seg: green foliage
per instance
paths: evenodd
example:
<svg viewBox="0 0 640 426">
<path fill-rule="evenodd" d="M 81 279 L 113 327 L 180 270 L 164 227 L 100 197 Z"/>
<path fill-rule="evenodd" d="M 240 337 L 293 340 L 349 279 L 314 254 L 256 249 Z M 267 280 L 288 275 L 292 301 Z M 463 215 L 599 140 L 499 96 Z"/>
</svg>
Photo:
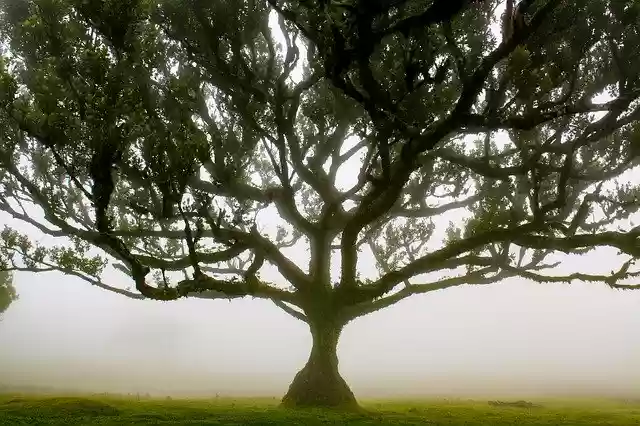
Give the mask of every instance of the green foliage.
<svg viewBox="0 0 640 426">
<path fill-rule="evenodd" d="M 18 262 L 22 261 L 27 269 L 31 271 L 60 269 L 67 272 L 74 272 L 96 278 L 100 277 L 107 263 L 103 256 L 90 254 L 91 244 L 78 238 L 71 238 L 71 244 L 48 246 L 33 243 L 29 237 L 5 225 L 0 234 L 0 268 L 18 268 Z"/>
<path fill-rule="evenodd" d="M 8 309 L 9 307 L 18 297 L 12 282 L 12 274 L 9 272 L 0 270 L 0 315 Z"/>
<path fill-rule="evenodd" d="M 508 226 L 514 211 L 511 207 L 509 198 L 509 194 L 513 194 L 513 189 L 508 182 L 498 182 L 488 179 L 479 185 L 484 185 L 483 192 L 486 196 L 475 205 L 473 217 L 466 222 L 464 237 L 469 237 L 488 232 L 494 229 L 499 229 Z"/>
</svg>

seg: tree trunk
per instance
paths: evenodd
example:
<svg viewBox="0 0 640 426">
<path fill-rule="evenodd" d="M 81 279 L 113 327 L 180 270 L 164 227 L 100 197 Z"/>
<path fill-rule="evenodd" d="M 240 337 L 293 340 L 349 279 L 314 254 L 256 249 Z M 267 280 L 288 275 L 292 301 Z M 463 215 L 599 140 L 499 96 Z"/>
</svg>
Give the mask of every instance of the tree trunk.
<svg viewBox="0 0 640 426">
<path fill-rule="evenodd" d="M 343 326 L 324 322 L 310 324 L 313 342 L 310 356 L 306 364 L 296 375 L 282 401 L 284 407 L 321 407 L 355 409 L 358 407 L 354 394 L 340 374 L 338 368 L 337 344 Z"/>
</svg>

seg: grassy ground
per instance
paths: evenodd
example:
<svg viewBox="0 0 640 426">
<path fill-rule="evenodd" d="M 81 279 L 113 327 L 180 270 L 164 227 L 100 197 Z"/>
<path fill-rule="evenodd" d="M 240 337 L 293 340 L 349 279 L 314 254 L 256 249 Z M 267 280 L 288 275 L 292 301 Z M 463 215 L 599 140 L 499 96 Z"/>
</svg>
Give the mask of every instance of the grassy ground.
<svg viewBox="0 0 640 426">
<path fill-rule="evenodd" d="M 141 399 L 120 397 L 22 396 L 0 395 L 0 425 L 142 425 L 151 424 L 174 425 L 192 424 L 197 425 L 423 425 L 488 425 L 492 426 L 513 425 L 600 425 L 640 425 L 640 401 L 608 400 L 560 400 L 532 401 L 537 405 L 532 407 L 491 406 L 487 401 L 364 401 L 362 405 L 366 411 L 361 413 L 342 413 L 318 410 L 285 410 L 277 407 L 278 400 L 270 399 L 239 399 L 191 400 Z"/>
</svg>

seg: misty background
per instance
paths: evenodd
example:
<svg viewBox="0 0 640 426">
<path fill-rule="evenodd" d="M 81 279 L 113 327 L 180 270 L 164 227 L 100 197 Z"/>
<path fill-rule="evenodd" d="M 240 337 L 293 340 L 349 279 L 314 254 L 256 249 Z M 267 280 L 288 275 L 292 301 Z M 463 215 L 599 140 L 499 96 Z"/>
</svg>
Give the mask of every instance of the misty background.
<svg viewBox="0 0 640 426">
<path fill-rule="evenodd" d="M 467 396 L 509 395 L 514 396 L 559 395 L 640 397 L 640 291 L 611 290 L 605 283 L 540 284 L 515 277 L 492 285 L 461 286 L 415 296 L 376 313 L 356 319 L 345 328 L 338 347 L 340 371 L 358 397 Z M 311 338 L 307 325 L 289 316 L 269 301 L 254 299 L 215 300 L 185 299 L 169 302 L 131 299 L 94 287 L 81 279 L 53 272 L 43 273 L 15 273 L 14 283 L 20 298 L 6 311 L 0 324 L 0 389 L 54 388 L 63 391 L 132 393 L 185 396 L 281 396 L 309 356 Z M 624 262 L 615 249 L 599 248 L 583 256 L 554 254 L 547 262 L 561 262 L 552 274 L 589 273 L 606 275 Z M 30 236 L 40 244 L 66 244 L 69 240 L 52 238 L 0 212 L 0 221 Z M 459 224 L 466 216 L 460 211 L 438 217 L 430 250 L 439 248 L 450 220 Z M 378 277 L 373 254 L 365 250 L 359 258 L 358 270 L 363 278 Z M 305 243 L 281 251 L 302 269 L 307 270 L 308 255 Z M 133 287 L 132 280 L 110 267 L 103 276 L 103 282 L 121 288 Z M 267 230 L 282 221 L 273 207 L 260 212 L 260 224 Z M 260 277 L 283 286 L 287 284 L 274 267 L 265 267 Z M 333 254 L 332 275 L 337 279 L 340 265 L 338 252 Z M 637 174 L 631 171 L 620 179 L 637 182 Z M 40 208 L 34 208 L 32 217 L 44 221 Z"/>
<path fill-rule="evenodd" d="M 514 278 L 504 283 L 485 286 L 466 286 L 420 295 L 347 325 L 339 346 L 341 372 L 359 397 L 478 395 L 497 394 L 528 395 L 551 394 L 640 396 L 640 292 L 610 290 L 605 284 L 537 284 Z M 196 395 L 280 396 L 309 355 L 310 337 L 305 324 L 293 319 L 267 301 L 245 299 L 232 301 L 185 299 L 169 303 L 133 300 L 92 287 L 83 281 L 57 273 L 17 273 L 14 280 L 21 299 L 8 309 L 0 326 L 0 385 L 51 387 L 74 391 Z M 614 256 L 605 249 L 570 260 L 587 271 L 594 265 L 603 266 Z"/>
</svg>

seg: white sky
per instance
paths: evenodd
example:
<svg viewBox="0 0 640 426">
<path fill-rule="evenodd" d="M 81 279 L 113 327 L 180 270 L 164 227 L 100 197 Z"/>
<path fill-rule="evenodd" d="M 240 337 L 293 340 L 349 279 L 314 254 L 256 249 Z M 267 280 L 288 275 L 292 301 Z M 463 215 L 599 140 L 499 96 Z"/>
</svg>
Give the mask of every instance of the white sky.
<svg viewBox="0 0 640 426">
<path fill-rule="evenodd" d="M 640 292 L 615 292 L 602 285 L 540 285 L 514 280 L 508 283 L 479 287 L 462 287 L 420 296 L 347 325 L 339 347 L 342 373 L 358 395 L 515 393 L 532 394 L 543 392 L 640 393 Z M 269 302 L 246 300 L 227 301 L 185 300 L 168 303 L 130 300 L 92 287 L 77 279 L 54 273 L 39 275 L 23 273 L 15 277 L 21 299 L 8 310 L 0 327 L 0 384 L 58 386 L 91 391 L 209 394 L 255 394 L 280 395 L 309 355 L 310 339 L 305 325 L 287 316 Z M 577 265 L 606 262 L 606 253 L 576 259 Z"/>
</svg>

